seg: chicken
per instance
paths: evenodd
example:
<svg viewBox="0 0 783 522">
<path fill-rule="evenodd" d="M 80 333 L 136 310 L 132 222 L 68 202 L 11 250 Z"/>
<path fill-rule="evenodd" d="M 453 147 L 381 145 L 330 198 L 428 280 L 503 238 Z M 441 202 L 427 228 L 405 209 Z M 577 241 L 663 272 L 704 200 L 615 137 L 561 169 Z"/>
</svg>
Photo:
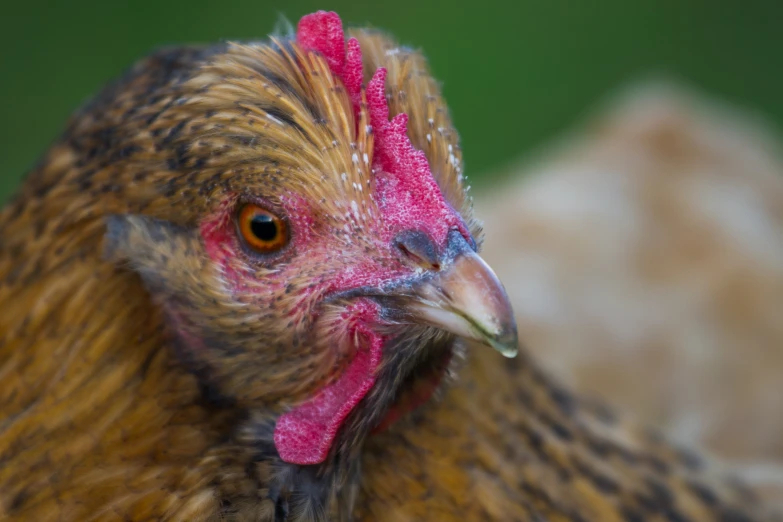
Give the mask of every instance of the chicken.
<svg viewBox="0 0 783 522">
<path fill-rule="evenodd" d="M 779 520 L 728 474 L 646 429 L 633 428 L 599 405 L 577 398 L 541 372 L 525 354 L 510 360 L 479 345 L 489 345 L 510 358 L 518 349 L 513 313 L 500 282 L 476 253 L 482 238 L 463 184 L 459 145 L 437 86 L 420 55 L 373 31 L 356 30 L 347 41 L 335 13 L 318 12 L 300 20 L 296 35 L 253 44 L 165 50 L 146 58 L 79 112 L 0 217 L 1 335 L 0 513 L 9 520 L 186 520 L 190 521 L 325 520 Z"/>
<path fill-rule="evenodd" d="M 730 462 L 780 501 L 783 494 L 783 391 L 779 376 L 783 373 L 783 165 L 779 139 L 758 120 L 677 85 L 645 82 L 624 91 L 566 140 L 534 164 L 519 168 L 512 182 L 491 188 L 476 198 L 476 210 L 487 230 L 482 253 L 507 287 L 524 339 L 534 356 L 557 377 L 630 412 L 646 422 L 664 427 L 681 441 L 704 446 Z"/>
</svg>

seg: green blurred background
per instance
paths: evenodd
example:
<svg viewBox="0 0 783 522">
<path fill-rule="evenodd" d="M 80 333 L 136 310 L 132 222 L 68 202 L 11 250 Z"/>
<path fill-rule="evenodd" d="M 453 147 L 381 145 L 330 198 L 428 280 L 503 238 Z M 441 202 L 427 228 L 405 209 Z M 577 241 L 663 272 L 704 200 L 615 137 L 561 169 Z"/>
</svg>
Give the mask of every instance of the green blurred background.
<svg viewBox="0 0 783 522">
<path fill-rule="evenodd" d="M 146 2 L 44 0 L 36 2 L 6 2 L 0 13 L 1 82 L 0 92 L 0 198 L 5 198 L 61 129 L 69 113 L 139 57 L 160 45 L 238 39 L 257 39 L 272 31 L 280 15 L 295 23 L 302 14 L 320 9 L 337 10 L 347 25 L 368 24 L 391 31 L 406 45 L 422 48 L 441 82 L 462 139 L 467 169 L 475 182 L 478 174 L 496 169 L 543 143 L 580 118 L 594 103 L 628 82 L 650 73 L 670 75 L 719 98 L 756 111 L 778 125 L 783 121 L 783 30 L 783 2 L 671 1 L 510 1 L 506 0 L 456 1 L 397 0 L 384 2 L 328 1 L 203 0 Z"/>
</svg>

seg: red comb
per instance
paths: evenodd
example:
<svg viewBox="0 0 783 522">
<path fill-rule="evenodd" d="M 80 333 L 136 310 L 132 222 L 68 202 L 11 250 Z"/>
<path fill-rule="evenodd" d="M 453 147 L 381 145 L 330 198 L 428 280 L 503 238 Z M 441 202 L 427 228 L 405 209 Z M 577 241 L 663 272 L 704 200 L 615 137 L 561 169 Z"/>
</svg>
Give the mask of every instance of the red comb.
<svg viewBox="0 0 783 522">
<path fill-rule="evenodd" d="M 342 77 L 345 60 L 345 43 L 342 25 L 340 17 L 334 12 L 319 11 L 315 13 L 302 17 L 298 24 L 297 31 L 297 41 L 302 48 L 315 50 L 323 54 L 332 72 L 338 77 Z"/>
<path fill-rule="evenodd" d="M 340 17 L 334 12 L 319 11 L 302 17 L 298 24 L 297 31 L 297 42 L 302 48 L 317 51 L 323 55 L 335 77 L 341 79 L 357 112 L 361 101 L 361 89 L 363 77 L 361 48 L 358 41 L 354 38 L 349 39 L 347 43 L 347 53 L 344 33 Z"/>
<path fill-rule="evenodd" d="M 379 68 L 367 85 L 366 93 L 369 116 L 375 137 L 373 168 L 377 173 L 380 198 L 385 219 L 391 229 L 398 229 L 416 223 L 426 224 L 435 241 L 442 241 L 450 229 L 456 228 L 466 235 L 470 235 L 466 227 L 446 202 L 436 181 L 431 172 L 427 158 L 424 152 L 413 147 L 407 133 L 408 114 L 400 113 L 389 120 L 389 109 L 385 87 L 387 72 L 385 68 Z"/>
<path fill-rule="evenodd" d="M 384 173 L 384 186 L 393 186 L 397 189 L 390 201 L 384 197 L 383 201 L 406 207 L 406 212 L 402 213 L 392 205 L 383 205 L 392 210 L 386 215 L 391 226 L 417 219 L 441 220 L 441 225 L 458 228 L 467 234 L 463 223 L 450 211 L 432 174 L 425 153 L 412 146 L 407 134 L 408 116 L 402 112 L 389 121 L 389 108 L 385 91 L 386 69 L 379 68 L 367 86 L 366 91 L 369 118 L 375 137 L 373 166 L 375 171 Z M 358 41 L 354 38 L 349 39 L 346 45 L 340 16 L 333 12 L 320 11 L 303 17 L 298 24 L 297 41 L 302 48 L 317 51 L 324 56 L 333 74 L 341 80 L 352 101 L 357 117 L 357 123 L 360 109 L 363 74 L 361 49 Z M 407 194 L 416 194 L 417 204 L 410 208 L 411 201 L 401 201 L 400 192 Z"/>
</svg>

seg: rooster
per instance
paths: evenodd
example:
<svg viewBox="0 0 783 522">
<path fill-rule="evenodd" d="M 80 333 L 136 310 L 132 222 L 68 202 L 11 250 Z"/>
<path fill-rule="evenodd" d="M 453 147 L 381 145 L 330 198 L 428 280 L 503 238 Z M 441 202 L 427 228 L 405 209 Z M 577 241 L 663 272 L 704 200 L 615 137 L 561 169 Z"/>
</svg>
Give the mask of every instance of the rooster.
<svg viewBox="0 0 783 522">
<path fill-rule="evenodd" d="M 523 354 L 510 360 L 474 345 L 485 344 L 510 357 L 518 351 L 516 327 L 504 288 L 478 254 L 482 234 L 464 185 L 458 140 L 437 87 L 421 55 L 374 31 L 356 30 L 347 41 L 338 15 L 319 11 L 300 20 L 296 35 L 260 43 L 163 50 L 142 61 L 79 112 L 0 217 L 1 335 L 0 513 L 9 520 L 186 520 L 190 521 L 427 520 L 722 520 L 778 520 L 755 501 L 753 492 L 690 452 L 673 446 L 653 432 L 628 425 L 601 406 L 572 395 L 545 375 Z"/>
</svg>

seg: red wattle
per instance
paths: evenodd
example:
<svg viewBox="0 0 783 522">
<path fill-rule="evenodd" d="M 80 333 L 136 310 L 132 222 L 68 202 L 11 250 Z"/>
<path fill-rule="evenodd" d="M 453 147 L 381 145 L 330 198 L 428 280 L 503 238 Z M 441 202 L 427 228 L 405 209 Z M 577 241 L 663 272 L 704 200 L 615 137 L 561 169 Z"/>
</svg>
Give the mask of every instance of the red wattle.
<svg viewBox="0 0 783 522">
<path fill-rule="evenodd" d="M 351 338 L 361 337 L 367 344 L 359 348 L 353 359 L 338 380 L 320 390 L 316 396 L 284 414 L 278 419 L 274 434 L 275 446 L 282 460 L 289 463 L 304 465 L 318 464 L 324 461 L 343 422 L 354 407 L 360 402 L 375 383 L 378 367 L 381 361 L 383 338 L 362 324 L 355 327 L 358 336 L 351 335 Z M 355 307 L 362 316 L 376 313 L 376 307 L 358 302 Z"/>
</svg>

